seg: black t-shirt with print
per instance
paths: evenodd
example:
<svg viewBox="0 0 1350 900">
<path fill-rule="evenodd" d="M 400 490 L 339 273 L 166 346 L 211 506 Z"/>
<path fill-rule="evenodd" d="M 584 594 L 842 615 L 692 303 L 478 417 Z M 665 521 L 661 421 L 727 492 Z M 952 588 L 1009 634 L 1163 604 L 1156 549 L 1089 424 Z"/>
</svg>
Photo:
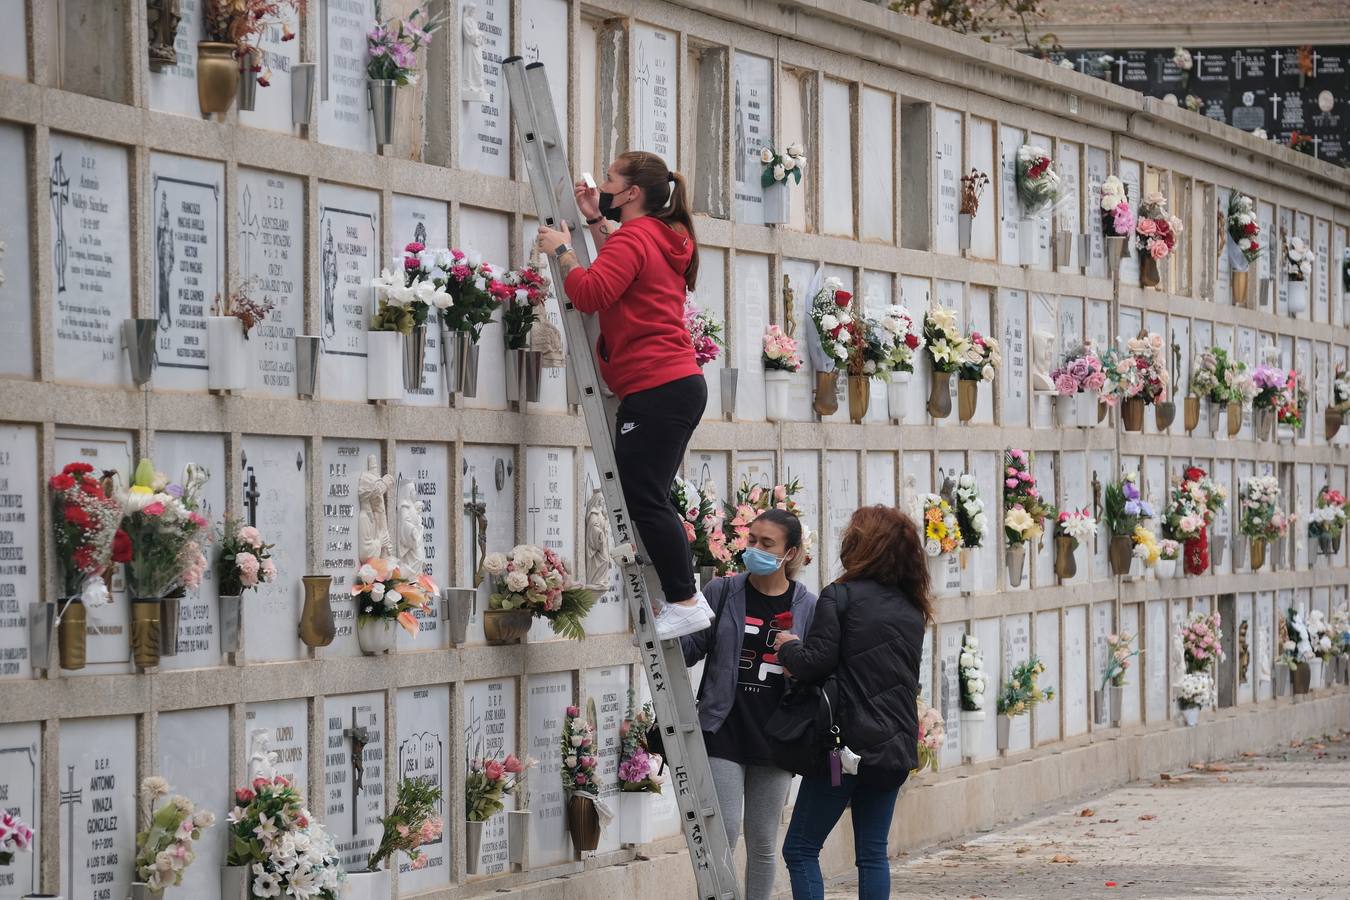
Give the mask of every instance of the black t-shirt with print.
<svg viewBox="0 0 1350 900">
<path fill-rule="evenodd" d="M 778 706 L 785 688 L 785 674 L 773 650 L 774 639 L 779 632 L 791 629 L 775 627 L 774 619 L 790 612 L 795 586 L 790 580 L 786 592 L 777 596 L 765 596 L 746 580 L 746 606 L 745 633 L 739 666 L 736 697 L 726 719 L 716 733 L 704 732 L 707 755 L 747 765 L 774 765 L 762 728 Z"/>
</svg>

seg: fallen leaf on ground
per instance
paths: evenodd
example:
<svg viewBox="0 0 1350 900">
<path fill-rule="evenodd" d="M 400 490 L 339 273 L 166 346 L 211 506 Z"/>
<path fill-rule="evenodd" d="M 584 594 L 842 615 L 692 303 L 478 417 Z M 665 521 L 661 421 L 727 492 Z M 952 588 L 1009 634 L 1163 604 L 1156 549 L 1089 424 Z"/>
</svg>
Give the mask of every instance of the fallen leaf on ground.
<svg viewBox="0 0 1350 900">
<path fill-rule="evenodd" d="M 1325 744 L 1321 743 L 1316 743 L 1311 745 L 1311 749 L 1315 751 L 1321 751 L 1326 749 Z"/>
<path fill-rule="evenodd" d="M 1050 862 L 1053 864 L 1074 864 L 1077 860 L 1066 854 L 1060 853 L 1051 858 Z"/>
<path fill-rule="evenodd" d="M 1016 848 L 1014 852 L 1018 855 L 1023 855 L 1030 852 L 1032 848 L 1028 846 L 1023 845 Z"/>
<path fill-rule="evenodd" d="M 1173 777 L 1167 773 L 1160 773 L 1160 780 L 1165 781 L 1172 781 Z"/>
<path fill-rule="evenodd" d="M 1223 763 L 1211 763 L 1206 768 L 1207 771 L 1214 772 L 1226 772 L 1231 771 L 1231 767 Z"/>
<path fill-rule="evenodd" d="M 1095 810 L 1088 808 L 1083 808 L 1077 815 L 1080 817 L 1086 818 L 1095 815 Z"/>
<path fill-rule="evenodd" d="M 1231 779 L 1226 776 L 1221 776 L 1216 780 L 1221 783 L 1229 783 Z"/>
<path fill-rule="evenodd" d="M 1289 745 L 1292 748 L 1298 748 L 1303 746 L 1303 741 L 1299 740 L 1292 740 Z"/>
<path fill-rule="evenodd" d="M 1139 821 L 1152 821 L 1156 819 L 1156 815 L 1152 814 L 1143 814 L 1139 816 Z"/>
<path fill-rule="evenodd" d="M 1255 752 L 1249 751 L 1244 751 L 1239 755 L 1245 758 L 1252 758 L 1258 756 L 1259 754 Z"/>
<path fill-rule="evenodd" d="M 1097 824 L 1113 824 L 1118 822 L 1118 819 L 1099 819 Z"/>
</svg>

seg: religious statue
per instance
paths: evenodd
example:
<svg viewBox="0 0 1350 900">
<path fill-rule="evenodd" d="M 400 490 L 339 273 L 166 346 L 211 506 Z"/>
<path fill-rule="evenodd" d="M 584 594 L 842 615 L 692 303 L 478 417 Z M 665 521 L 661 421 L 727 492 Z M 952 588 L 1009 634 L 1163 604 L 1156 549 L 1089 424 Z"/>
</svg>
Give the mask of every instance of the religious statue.
<svg viewBox="0 0 1350 900">
<path fill-rule="evenodd" d="M 487 40 L 480 28 L 477 16 L 478 8 L 476 3 L 468 3 L 464 8 L 462 20 L 463 57 L 464 61 L 461 95 L 462 102 L 475 102 L 482 103 L 490 101 L 491 93 L 485 82 L 484 53 L 483 48 Z"/>
<path fill-rule="evenodd" d="M 915 522 L 922 522 L 922 510 L 917 491 L 917 482 L 914 474 L 907 474 L 905 478 L 903 493 L 904 508 Z"/>
<path fill-rule="evenodd" d="M 161 197 L 161 206 L 155 232 L 156 247 L 158 316 L 161 329 L 168 330 L 172 325 L 171 302 L 171 277 L 175 260 L 173 232 L 167 207 L 167 195 Z"/>
<path fill-rule="evenodd" d="M 424 505 L 416 496 L 416 482 L 406 480 L 401 487 L 398 501 L 397 530 L 399 565 L 408 573 L 415 575 L 422 574 L 426 565 L 424 540 L 425 530 L 422 517 Z"/>
<path fill-rule="evenodd" d="M 1270 643 L 1270 636 L 1268 630 L 1262 626 L 1257 629 L 1258 639 L 1257 680 L 1261 682 L 1268 682 L 1272 680 Z M 1281 624 L 1283 627 L 1283 621 L 1281 617 Z"/>
<path fill-rule="evenodd" d="M 734 92 L 734 178 L 737 183 L 743 183 L 749 180 L 747 168 L 748 141 L 745 126 L 744 108 L 741 95 L 741 83 L 739 79 L 735 79 Z"/>
<path fill-rule="evenodd" d="M 539 317 L 530 331 L 530 349 L 542 353 L 541 364 L 543 368 L 560 369 L 565 367 L 565 354 L 562 335 L 559 329 L 546 318 Z"/>
<path fill-rule="evenodd" d="M 359 507 L 358 530 L 358 544 L 359 558 L 363 563 L 366 559 L 389 557 L 393 552 L 386 505 L 386 496 L 395 483 L 393 477 L 388 474 L 380 475 L 377 455 L 371 454 L 368 458 L 366 471 L 359 476 L 357 488 Z"/>
<path fill-rule="evenodd" d="M 1036 330 L 1031 334 L 1032 359 L 1031 374 L 1031 387 L 1034 392 L 1052 392 L 1056 390 L 1055 386 L 1049 374 L 1054 366 L 1053 352 L 1054 342 L 1054 336 L 1048 332 Z"/>
<path fill-rule="evenodd" d="M 611 567 L 612 536 L 604 498 L 600 488 L 595 488 L 585 507 L 585 544 L 586 548 L 585 565 L 586 583 L 594 587 L 608 586 Z"/>
<path fill-rule="evenodd" d="M 783 329 L 788 336 L 794 337 L 796 333 L 796 326 L 795 295 L 788 275 L 784 273 L 782 295 L 783 302 L 784 322 Z"/>
<path fill-rule="evenodd" d="M 259 778 L 271 781 L 275 775 L 276 753 L 270 750 L 270 734 L 267 728 L 255 728 L 250 733 L 250 739 L 248 773 L 250 783 Z"/>
<path fill-rule="evenodd" d="M 325 339 L 334 337 L 336 330 L 335 307 L 335 297 L 338 277 L 336 252 L 330 221 L 326 224 L 326 232 L 321 253 L 322 296 L 323 306 L 323 331 Z"/>
<path fill-rule="evenodd" d="M 148 54 L 151 71 L 159 71 L 177 64 L 178 60 L 175 47 L 176 37 L 181 18 L 181 0 L 147 0 Z"/>
<path fill-rule="evenodd" d="M 1248 621 L 1244 619 L 1240 624 L 1238 631 L 1239 663 L 1239 669 L 1240 683 L 1246 684 L 1248 680 L 1248 670 L 1250 662 L 1250 652 L 1248 636 L 1249 626 Z"/>
<path fill-rule="evenodd" d="M 482 583 L 484 575 L 482 565 L 487 553 L 487 534 L 488 530 L 487 507 L 485 500 L 480 500 L 476 476 L 471 481 L 471 500 L 464 502 L 464 512 L 472 518 L 471 534 L 476 551 L 471 560 L 473 572 L 473 585 L 476 589 Z"/>
</svg>

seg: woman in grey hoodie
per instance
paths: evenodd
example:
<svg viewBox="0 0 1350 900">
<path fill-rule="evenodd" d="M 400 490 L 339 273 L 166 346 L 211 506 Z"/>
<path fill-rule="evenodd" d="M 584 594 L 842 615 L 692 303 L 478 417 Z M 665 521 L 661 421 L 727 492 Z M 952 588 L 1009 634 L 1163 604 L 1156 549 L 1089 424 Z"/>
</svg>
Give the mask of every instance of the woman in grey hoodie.
<svg viewBox="0 0 1350 900">
<path fill-rule="evenodd" d="M 702 589 L 715 614 L 711 629 L 681 638 L 687 666 L 706 660 L 698 696 L 700 721 L 729 844 L 733 850 L 743 821 L 747 847 L 745 900 L 769 900 L 773 893 L 779 823 L 793 775 L 774 766 L 762 728 L 779 704 L 788 678 L 773 648 L 777 634 L 808 632 L 818 598 L 794 579 L 804 561 L 803 532 L 800 519 L 782 509 L 767 509 L 750 526 L 743 560 L 749 572 L 713 580 Z"/>
</svg>

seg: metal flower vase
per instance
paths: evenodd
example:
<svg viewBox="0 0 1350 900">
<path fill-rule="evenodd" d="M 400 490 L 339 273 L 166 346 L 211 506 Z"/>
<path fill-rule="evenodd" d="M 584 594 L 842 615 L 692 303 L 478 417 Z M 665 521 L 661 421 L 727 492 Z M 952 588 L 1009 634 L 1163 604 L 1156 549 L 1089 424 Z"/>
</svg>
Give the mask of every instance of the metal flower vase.
<svg viewBox="0 0 1350 900">
<path fill-rule="evenodd" d="M 175 657 L 179 651 L 179 626 L 181 614 L 182 601 L 185 595 L 185 590 L 180 587 L 171 592 L 161 600 L 160 622 L 160 656 Z"/>
<path fill-rule="evenodd" d="M 542 352 L 534 350 L 507 348 L 507 401 L 518 404 L 524 402 L 535 403 L 539 401 L 542 378 Z"/>
<path fill-rule="evenodd" d="M 852 423 L 859 424 L 866 418 L 870 402 L 871 379 L 865 375 L 855 375 L 850 374 L 847 378 L 849 416 Z"/>
<path fill-rule="evenodd" d="M 196 81 L 200 112 L 205 116 L 226 112 L 238 97 L 239 66 L 235 56 L 237 47 L 235 43 L 203 41 L 197 44 Z"/>
<path fill-rule="evenodd" d="M 1107 689 L 1109 701 L 1111 723 L 1113 727 L 1119 727 L 1122 721 L 1124 686 L 1109 685 Z"/>
<path fill-rule="evenodd" d="M 1240 307 L 1249 307 L 1248 293 L 1249 272 L 1245 271 L 1230 271 L 1229 275 L 1230 285 L 1230 297 L 1232 305 Z"/>
<path fill-rule="evenodd" d="M 766 417 L 769 421 L 784 421 L 788 419 L 789 396 L 792 373 L 783 370 L 775 369 L 764 373 Z"/>
<path fill-rule="evenodd" d="M 1161 278 L 1158 261 L 1147 253 L 1140 253 L 1140 281 L 1141 287 L 1155 287 L 1160 284 Z"/>
<path fill-rule="evenodd" d="M 523 810 L 510 810 L 506 811 L 508 830 L 508 859 L 510 863 L 523 866 L 528 865 L 529 836 L 532 813 L 528 808 Z"/>
<path fill-rule="evenodd" d="M 139 387 L 149 382 L 157 365 L 157 335 L 159 320 L 155 318 L 135 318 L 125 320 L 123 324 L 123 341 L 128 353 L 131 375 L 134 384 Z"/>
<path fill-rule="evenodd" d="M 958 379 L 958 409 L 959 421 L 965 423 L 974 418 L 978 405 L 978 393 L 979 381 L 968 379 Z"/>
<path fill-rule="evenodd" d="M 28 631 L 28 658 L 35 677 L 41 672 L 45 672 L 49 666 L 52 637 L 55 630 L 55 619 L 59 604 L 42 601 L 28 603 L 27 619 Z"/>
<path fill-rule="evenodd" d="M 1227 409 L 1227 434 L 1229 438 L 1236 437 L 1242 428 L 1243 420 L 1243 408 L 1241 403 L 1236 401 L 1228 402 Z"/>
<path fill-rule="evenodd" d="M 1108 723 L 1108 715 L 1109 711 L 1107 707 L 1106 692 L 1102 689 L 1094 689 L 1092 698 L 1093 710 L 1093 724 L 1105 727 Z"/>
<path fill-rule="evenodd" d="M 1131 397 L 1124 400 L 1120 406 L 1122 427 L 1127 432 L 1141 432 L 1143 428 L 1143 419 L 1146 403 L 1141 397 Z"/>
<path fill-rule="evenodd" d="M 87 627 L 87 611 L 82 601 L 78 599 L 72 599 L 68 603 L 59 601 L 61 612 L 58 628 L 59 664 L 63 670 L 82 670 L 86 665 Z"/>
<path fill-rule="evenodd" d="M 156 890 L 151 888 L 149 884 L 144 882 L 132 882 L 131 888 L 130 900 L 161 900 L 163 893 L 162 889 Z"/>
<path fill-rule="evenodd" d="M 722 413 L 729 420 L 734 420 L 736 415 L 738 389 L 739 383 L 739 369 L 734 367 L 722 368 L 719 374 L 720 397 Z"/>
<path fill-rule="evenodd" d="M 1062 580 L 1070 580 L 1077 574 L 1077 570 L 1075 554 L 1078 542 L 1073 537 L 1066 535 L 1056 535 L 1055 540 L 1055 575 Z"/>
<path fill-rule="evenodd" d="M 1338 433 L 1343 423 L 1343 412 L 1337 409 L 1327 408 L 1324 413 L 1324 423 L 1325 437 L 1327 441 L 1331 441 Z"/>
<path fill-rule="evenodd" d="M 1108 560 L 1113 575 L 1123 576 L 1128 574 L 1133 560 L 1133 541 L 1129 535 L 1113 535 L 1110 540 L 1108 548 Z"/>
<path fill-rule="evenodd" d="M 369 106 L 372 114 L 376 143 L 380 145 L 392 144 L 394 133 L 398 82 L 390 79 L 370 79 L 368 83 Z"/>
<path fill-rule="evenodd" d="M 485 823 L 483 821 L 465 820 L 465 861 L 466 873 L 471 875 L 478 874 L 481 866 L 482 851 L 481 853 L 482 837 Z"/>
<path fill-rule="evenodd" d="M 403 337 L 403 385 L 405 391 L 418 391 L 423 388 L 425 380 L 425 366 L 429 325 L 424 324 L 414 325 L 411 332 Z"/>
<path fill-rule="evenodd" d="M 1001 714 L 997 716 L 996 725 L 996 744 L 998 752 L 1005 752 L 1009 749 L 1010 743 L 1011 717 Z"/>
<path fill-rule="evenodd" d="M 1026 549 L 1023 543 L 1006 548 L 1005 559 L 1007 569 L 1009 585 L 1014 588 L 1019 587 L 1023 579 L 1026 557 Z"/>
<path fill-rule="evenodd" d="M 464 397 L 471 398 L 476 397 L 479 365 L 479 347 L 471 332 L 443 328 L 441 333 L 442 367 L 445 373 L 447 392 L 452 394 L 457 393 Z"/>
<path fill-rule="evenodd" d="M 242 649 L 243 624 L 242 619 L 243 606 L 242 595 L 219 595 L 219 627 L 221 650 L 225 653 L 239 653 Z"/>
<path fill-rule="evenodd" d="M 299 624 L 299 637 L 308 647 L 317 648 L 330 645 L 336 636 L 336 626 L 330 602 L 331 576 L 315 575 L 307 575 L 302 578 L 304 589 L 304 603 Z"/>
<path fill-rule="evenodd" d="M 1107 235 L 1104 239 L 1107 255 L 1109 270 L 1113 276 L 1118 270 L 1128 238 L 1124 236 L 1113 236 Z"/>
<path fill-rule="evenodd" d="M 1167 431 L 1175 420 L 1176 414 L 1176 404 L 1172 401 L 1162 401 L 1154 404 L 1155 420 L 1155 425 L 1158 431 L 1163 432 Z"/>
<path fill-rule="evenodd" d="M 510 610 L 485 610 L 483 623 L 485 635 L 488 644 L 495 645 L 518 643 L 527 635 L 531 628 L 533 616 L 528 609 L 512 609 Z"/>
<path fill-rule="evenodd" d="M 930 378 L 930 389 L 927 404 L 927 410 L 930 416 L 935 419 L 944 419 L 950 416 L 952 410 L 951 389 L 950 384 L 951 372 L 933 371 Z"/>
<path fill-rule="evenodd" d="M 139 669 L 148 669 L 159 666 L 161 654 L 160 642 L 161 638 L 161 600 L 157 598 L 133 598 L 131 602 L 130 647 L 133 661 Z"/>
<path fill-rule="evenodd" d="M 789 188 L 786 180 L 763 187 L 763 213 L 765 225 L 771 225 L 786 224 L 790 219 L 790 197 Z"/>
<path fill-rule="evenodd" d="M 1250 543 L 1249 555 L 1251 571 L 1255 572 L 1260 570 L 1264 567 L 1266 559 L 1266 541 L 1258 539 L 1253 539 Z"/>
<path fill-rule="evenodd" d="M 958 213 L 958 246 L 961 251 L 966 251 L 970 249 L 972 236 L 973 216 L 965 213 Z"/>
<path fill-rule="evenodd" d="M 829 372 L 817 372 L 815 378 L 815 389 L 813 403 L 813 410 L 822 417 L 829 417 L 838 411 L 838 402 L 837 385 L 839 373 L 835 371 Z"/>
<path fill-rule="evenodd" d="M 1253 410 L 1253 417 L 1257 440 L 1269 441 L 1274 434 L 1275 411 L 1270 408 L 1261 408 Z"/>
<path fill-rule="evenodd" d="M 1183 411 L 1183 422 L 1184 430 L 1189 434 L 1193 432 L 1198 427 L 1199 421 L 1200 402 L 1199 398 L 1193 395 L 1189 395 L 1184 398 Z"/>
<path fill-rule="evenodd" d="M 451 644 L 459 646 L 465 643 L 467 638 L 467 627 L 473 611 L 474 602 L 478 589 L 469 587 L 443 588 L 441 592 L 442 617 L 447 624 Z"/>
<path fill-rule="evenodd" d="M 311 123 L 316 80 L 316 63 L 292 63 L 291 72 L 291 110 L 293 126 L 307 126 Z"/>
<path fill-rule="evenodd" d="M 262 52 L 260 48 L 254 47 L 245 47 L 239 56 L 239 76 L 238 103 L 240 111 L 254 111 L 256 104 L 258 86 L 258 78 L 261 72 Z"/>
<path fill-rule="evenodd" d="M 317 396 L 320 376 L 320 367 L 322 359 L 322 340 L 319 336 L 307 335 L 294 336 L 296 382 L 297 396 L 303 400 L 312 400 Z"/>
<path fill-rule="evenodd" d="M 598 811 L 595 805 L 595 800 L 592 796 L 576 793 L 567 799 L 566 813 L 567 828 L 575 850 L 579 853 L 594 852 L 599 842 L 601 828 Z"/>
</svg>

